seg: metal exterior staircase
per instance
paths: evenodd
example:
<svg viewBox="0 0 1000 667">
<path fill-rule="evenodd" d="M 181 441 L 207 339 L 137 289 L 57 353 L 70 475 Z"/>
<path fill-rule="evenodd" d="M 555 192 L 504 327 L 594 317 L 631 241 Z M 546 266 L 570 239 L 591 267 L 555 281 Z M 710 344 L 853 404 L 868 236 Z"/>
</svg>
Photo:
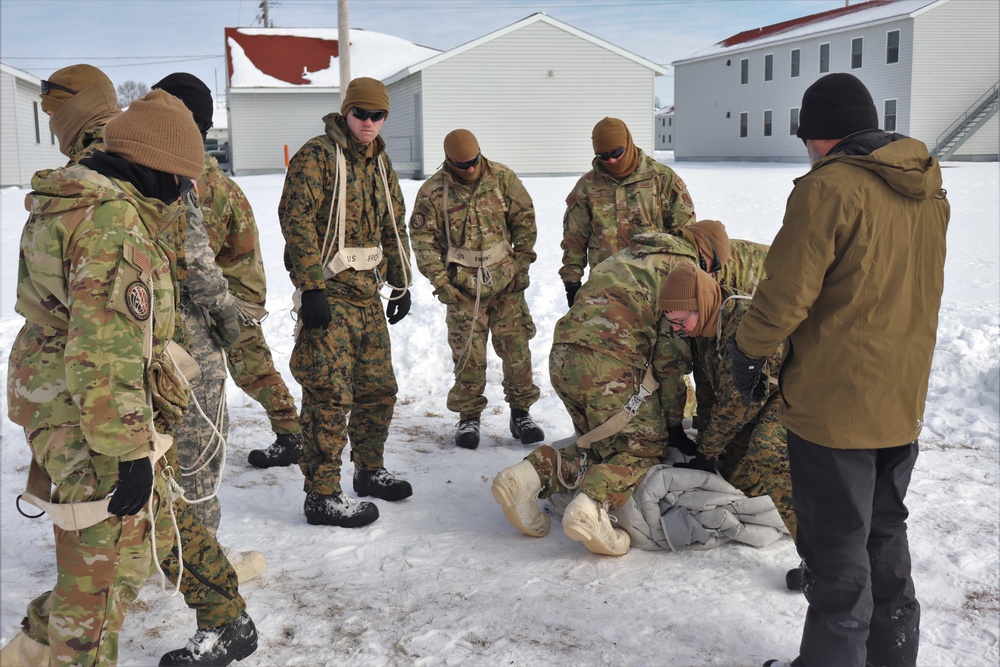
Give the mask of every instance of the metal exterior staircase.
<svg viewBox="0 0 1000 667">
<path fill-rule="evenodd" d="M 997 112 L 1000 107 L 1000 81 L 998 81 L 963 113 L 938 137 L 935 149 L 931 153 L 940 160 L 946 160 L 954 154 L 958 148 Z"/>
</svg>

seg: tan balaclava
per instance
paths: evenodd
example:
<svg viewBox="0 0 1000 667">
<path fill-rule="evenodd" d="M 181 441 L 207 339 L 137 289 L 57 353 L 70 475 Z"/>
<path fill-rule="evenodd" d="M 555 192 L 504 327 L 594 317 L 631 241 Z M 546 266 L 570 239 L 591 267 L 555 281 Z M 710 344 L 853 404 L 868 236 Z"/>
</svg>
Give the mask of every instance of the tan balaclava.
<svg viewBox="0 0 1000 667">
<path fill-rule="evenodd" d="M 685 263 L 671 270 L 660 292 L 657 304 L 660 311 L 664 313 L 672 311 L 699 311 L 699 320 L 697 328 L 691 333 L 685 335 L 711 338 L 717 335 L 717 323 L 722 300 L 720 284 L 707 273 L 698 268 L 692 263 Z"/>
<path fill-rule="evenodd" d="M 464 129 L 457 129 L 450 132 L 444 139 L 444 150 L 447 159 L 445 163 L 449 171 L 458 179 L 467 183 L 477 180 L 482 173 L 483 163 L 481 159 L 477 163 L 472 172 L 458 169 L 452 162 L 466 162 L 475 158 L 480 155 L 480 148 L 477 139 L 471 131 Z"/>
<path fill-rule="evenodd" d="M 343 97 L 341 107 L 341 115 L 346 117 L 352 107 L 357 107 L 361 109 L 372 111 L 384 110 L 388 118 L 389 102 L 387 91 L 383 83 L 375 79 L 367 77 L 359 77 L 351 80 Z"/>
<path fill-rule="evenodd" d="M 612 151 L 620 147 L 626 148 L 624 154 L 613 164 L 603 160 L 597 159 L 600 168 L 616 180 L 620 180 L 632 174 L 638 165 L 638 150 L 625 123 L 618 119 L 606 117 L 595 125 L 592 134 L 592 142 L 595 155 Z"/>
<path fill-rule="evenodd" d="M 701 220 L 680 230 L 682 236 L 697 247 L 699 251 L 706 254 L 710 257 L 717 257 L 720 268 L 728 262 L 731 256 L 731 247 L 729 238 L 723 223 L 715 220 Z M 704 268 L 708 271 L 712 271 L 711 264 Z"/>
<path fill-rule="evenodd" d="M 201 135 L 191 113 L 181 100 L 162 90 L 153 90 L 144 97 L 133 101 L 127 110 L 108 122 L 105 131 L 105 143 L 107 152 L 121 157 L 135 164 L 192 179 L 199 178 L 204 167 L 204 146 Z"/>
<path fill-rule="evenodd" d="M 53 73 L 47 80 L 76 92 L 76 94 L 54 88 L 40 98 L 42 110 L 50 115 L 50 128 L 60 142 L 60 152 L 71 158 L 70 150 L 82 133 L 105 124 L 120 113 L 115 88 L 110 79 L 98 68 L 85 64 L 78 64 L 61 69 Z"/>
</svg>

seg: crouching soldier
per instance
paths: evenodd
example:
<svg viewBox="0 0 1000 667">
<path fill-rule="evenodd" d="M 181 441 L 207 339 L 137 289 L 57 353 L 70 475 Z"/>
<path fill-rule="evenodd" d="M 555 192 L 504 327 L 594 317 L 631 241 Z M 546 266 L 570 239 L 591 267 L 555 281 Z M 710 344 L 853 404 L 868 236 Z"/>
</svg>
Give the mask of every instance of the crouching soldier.
<svg viewBox="0 0 1000 667">
<path fill-rule="evenodd" d="M 750 305 L 750 296 L 718 284 L 710 275 L 692 266 L 684 266 L 673 272 L 667 279 L 659 301 L 659 307 L 674 330 L 690 339 L 697 382 L 711 388 L 711 400 L 698 406 L 706 422 L 698 434 L 698 450 L 693 459 L 675 467 L 686 467 L 721 473 L 727 481 L 751 497 L 770 495 L 794 540 L 797 526 L 792 504 L 790 475 L 788 466 L 785 428 L 778 420 L 779 395 L 776 382 L 783 355 L 782 346 L 765 361 L 764 373 L 775 381 L 761 384 L 747 402 L 734 385 L 729 354 L 739 324 Z"/>
<path fill-rule="evenodd" d="M 550 519 L 538 511 L 537 498 L 579 489 L 563 516 L 563 532 L 592 552 L 607 555 L 624 555 L 631 545 L 626 531 L 613 528 L 607 512 L 624 504 L 647 469 L 660 462 L 669 444 L 660 400 L 644 400 L 657 392 L 659 383 L 684 385 L 656 299 L 668 275 L 679 266 L 695 266 L 700 259 L 700 249 L 682 238 L 661 232 L 632 237 L 629 248 L 596 265 L 567 314 L 556 323 L 550 360 L 551 384 L 569 411 L 578 439 L 576 443 L 560 450 L 545 445 L 535 449 L 523 462 L 499 472 L 492 486 L 493 494 L 510 523 L 526 534 L 539 537 L 548 533 Z M 718 250 L 728 256 L 728 239 L 723 230 Z"/>
<path fill-rule="evenodd" d="M 544 433 L 527 412 L 539 397 L 539 389 L 533 382 L 529 342 L 536 332 L 523 292 L 529 286 L 529 266 L 535 259 L 536 226 L 532 200 L 517 176 L 508 167 L 483 157 L 476 137 L 468 130 L 456 129 L 444 137 L 445 166 L 427 180 L 419 190 L 410 223 L 411 237 L 419 271 L 430 280 L 436 297 L 447 306 L 446 324 L 455 368 L 455 382 L 447 397 L 447 409 L 460 414 L 455 444 L 472 450 L 479 446 L 480 415 L 488 402 L 483 394 L 486 386 L 486 341 L 492 331 L 493 346 L 503 364 L 503 389 L 510 408 L 510 433 L 526 445 L 544 440 Z"/>
<path fill-rule="evenodd" d="M 127 607 L 151 572 L 153 539 L 159 555 L 176 548 L 170 473 L 162 458 L 170 430 L 187 405 L 188 389 L 167 346 L 173 335 L 177 316 L 171 266 L 175 251 L 168 230 L 183 226 L 184 208 L 179 199 L 201 171 L 202 144 L 189 112 L 174 98 L 156 90 L 106 124 L 107 153 L 96 152 L 82 164 L 36 173 L 27 203 L 30 215 L 21 236 L 16 310 L 27 320 L 13 343 L 9 364 L 7 394 L 10 418 L 23 427 L 32 453 L 32 495 L 54 521 L 57 574 L 56 588 L 32 601 L 24 630 L 3 650 L 3 665 L 29 660 L 56 665 L 117 665 L 118 639 Z M 204 541 L 193 555 L 196 568 L 206 553 L 223 563 L 231 594 L 213 586 L 197 606 L 200 629 L 190 646 L 164 655 L 161 665 L 224 664 L 245 658 L 257 649 L 257 633 L 236 588 L 236 577 L 214 539 L 200 528 Z M 26 634 L 40 611 L 46 614 L 44 638 Z M 178 570 L 165 566 L 167 576 L 176 580 Z M 185 516 L 201 526 L 189 511 Z"/>
</svg>

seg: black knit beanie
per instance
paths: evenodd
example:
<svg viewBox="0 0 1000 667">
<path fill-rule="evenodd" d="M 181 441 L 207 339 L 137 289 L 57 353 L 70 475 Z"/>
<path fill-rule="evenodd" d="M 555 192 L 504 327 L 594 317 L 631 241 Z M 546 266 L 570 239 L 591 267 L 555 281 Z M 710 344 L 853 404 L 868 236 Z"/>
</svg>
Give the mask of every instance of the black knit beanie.
<svg viewBox="0 0 1000 667">
<path fill-rule="evenodd" d="M 167 76 L 151 87 L 155 90 L 160 89 L 180 99 L 191 112 L 200 131 L 204 134 L 213 126 L 214 107 L 210 90 L 205 83 L 190 73 L 174 73 Z"/>
<path fill-rule="evenodd" d="M 796 135 L 801 139 L 838 140 L 860 131 L 878 128 L 878 113 L 870 93 L 863 83 L 853 75 L 846 73 L 832 73 L 820 78 L 807 89 L 803 96 Z"/>
</svg>

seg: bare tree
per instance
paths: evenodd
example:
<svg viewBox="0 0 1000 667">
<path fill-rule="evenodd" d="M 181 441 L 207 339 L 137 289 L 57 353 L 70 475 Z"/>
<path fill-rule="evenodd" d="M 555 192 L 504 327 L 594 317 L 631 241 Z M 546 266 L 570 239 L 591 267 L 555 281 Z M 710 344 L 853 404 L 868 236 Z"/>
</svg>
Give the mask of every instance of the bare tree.
<svg viewBox="0 0 1000 667">
<path fill-rule="evenodd" d="M 143 97 L 150 91 L 146 84 L 132 80 L 128 80 L 116 87 L 119 108 L 125 109 L 132 101 Z"/>
</svg>

